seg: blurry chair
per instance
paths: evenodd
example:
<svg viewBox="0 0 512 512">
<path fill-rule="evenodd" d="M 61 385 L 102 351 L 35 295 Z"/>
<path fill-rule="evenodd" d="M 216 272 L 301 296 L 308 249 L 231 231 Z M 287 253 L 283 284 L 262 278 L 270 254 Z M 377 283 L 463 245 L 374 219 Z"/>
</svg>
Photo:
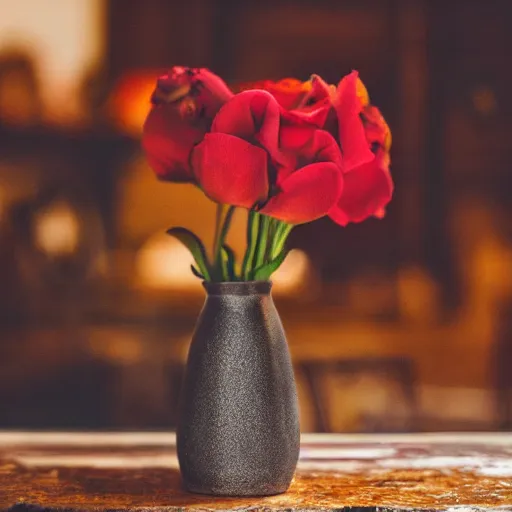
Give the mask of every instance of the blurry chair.
<svg viewBox="0 0 512 512">
<path fill-rule="evenodd" d="M 394 428 L 392 430 L 413 431 L 417 429 L 416 421 L 418 404 L 415 390 L 416 378 L 416 373 L 413 361 L 407 358 L 397 357 L 362 357 L 360 358 L 346 359 L 335 361 L 310 361 L 301 363 L 297 366 L 307 381 L 314 404 L 315 418 L 317 426 L 315 430 L 319 432 L 330 432 L 334 430 L 332 426 L 332 411 L 328 394 L 334 390 L 326 382 L 327 378 L 332 383 L 333 379 L 369 374 L 382 376 L 395 382 L 401 391 L 407 412 L 398 429 Z M 377 427 L 369 430 L 387 430 L 386 427 Z"/>
</svg>

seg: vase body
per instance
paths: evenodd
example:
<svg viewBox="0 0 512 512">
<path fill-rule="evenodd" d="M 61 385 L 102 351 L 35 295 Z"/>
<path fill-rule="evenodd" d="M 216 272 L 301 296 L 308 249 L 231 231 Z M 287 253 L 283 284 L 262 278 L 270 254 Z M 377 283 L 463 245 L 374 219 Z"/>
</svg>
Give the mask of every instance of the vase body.
<svg viewBox="0 0 512 512">
<path fill-rule="evenodd" d="M 206 494 L 229 496 L 255 496 L 279 494 L 287 490 L 293 477 L 299 455 L 300 437 L 297 395 L 292 366 L 284 331 L 270 293 L 271 282 L 238 282 L 234 283 L 205 283 L 207 297 L 196 326 L 189 352 L 182 391 L 180 416 L 177 433 L 178 456 L 184 486 L 188 491 Z"/>
</svg>

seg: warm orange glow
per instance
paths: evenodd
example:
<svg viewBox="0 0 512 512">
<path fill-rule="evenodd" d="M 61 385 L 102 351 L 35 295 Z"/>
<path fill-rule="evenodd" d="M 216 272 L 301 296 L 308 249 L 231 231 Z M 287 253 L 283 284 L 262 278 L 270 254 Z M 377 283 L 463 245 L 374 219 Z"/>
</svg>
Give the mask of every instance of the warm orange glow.
<svg viewBox="0 0 512 512">
<path fill-rule="evenodd" d="M 50 256 L 59 256 L 71 254 L 75 251 L 78 245 L 80 230 L 78 220 L 75 213 L 67 203 L 57 203 L 37 215 L 35 223 L 34 241 L 36 246 L 42 251 Z"/>
<path fill-rule="evenodd" d="M 89 342 L 89 348 L 94 355 L 100 358 L 122 365 L 134 364 L 140 361 L 144 355 L 144 347 L 140 340 L 134 335 L 124 330 L 115 330 L 112 332 L 108 332 L 108 336 L 92 336 Z"/>
<path fill-rule="evenodd" d="M 200 280 L 193 275 L 190 268 L 194 261 L 189 251 L 178 241 L 164 233 L 158 233 L 150 238 L 139 251 L 136 262 L 137 277 L 141 285 L 151 288 L 182 289 L 200 289 Z"/>
<path fill-rule="evenodd" d="M 311 265 L 309 258 L 304 251 L 297 249 L 292 249 L 281 266 L 271 278 L 274 284 L 274 289 L 277 294 L 292 294 L 301 288 L 304 284 L 310 280 L 312 272 Z"/>
<path fill-rule="evenodd" d="M 438 306 L 440 299 L 440 292 L 437 284 L 433 278 L 421 267 L 415 266 L 400 268 L 397 283 L 398 301 L 401 314 L 403 318 L 409 321 L 424 323 L 432 323 L 436 321 L 438 317 Z"/>
<path fill-rule="evenodd" d="M 133 162 L 129 171 L 121 182 L 116 217 L 119 223 L 117 227 L 120 237 L 125 241 L 138 246 L 142 245 L 152 233 L 162 233 L 171 226 L 183 226 L 192 231 L 202 240 L 209 252 L 213 245 L 216 204 L 209 200 L 199 188 L 191 185 L 163 183 L 157 180 L 141 156 L 139 160 Z M 247 212 L 240 208 L 235 214 L 228 237 L 229 244 L 235 251 L 240 259 L 246 246 L 246 232 Z"/>
<path fill-rule="evenodd" d="M 143 286 L 156 289 L 173 289 L 200 290 L 200 280 L 192 274 L 190 268 L 194 261 L 188 250 L 178 241 L 164 233 L 159 233 L 150 237 L 137 254 L 136 267 L 138 282 Z M 310 282 L 312 275 L 311 263 L 306 253 L 295 248 L 288 255 L 281 267 L 272 277 L 275 293 L 283 295 L 292 294 L 301 289 L 304 284 Z"/>
<path fill-rule="evenodd" d="M 117 85 L 114 89 L 111 99 L 111 108 L 113 117 L 119 128 L 128 133 L 135 135 L 140 135 L 146 117 L 150 109 L 150 99 L 156 84 L 156 80 L 160 73 L 156 71 L 150 71 L 150 72 L 131 74 L 124 77 Z"/>
</svg>

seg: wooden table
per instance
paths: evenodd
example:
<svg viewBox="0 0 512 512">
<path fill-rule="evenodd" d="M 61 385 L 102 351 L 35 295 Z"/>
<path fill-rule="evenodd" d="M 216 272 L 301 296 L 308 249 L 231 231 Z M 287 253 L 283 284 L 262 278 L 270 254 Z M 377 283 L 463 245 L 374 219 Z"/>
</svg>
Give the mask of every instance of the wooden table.
<svg viewBox="0 0 512 512">
<path fill-rule="evenodd" d="M 465 512 L 479 510 L 512 511 L 512 434 L 374 435 L 303 435 L 300 461 L 295 479 L 288 493 L 268 498 L 230 499 L 188 494 L 181 489 L 175 449 L 175 436 L 169 433 L 116 433 L 94 434 L 0 432 L 0 510 L 120 510 L 248 510 L 289 511 L 340 510 L 345 507 L 366 508 L 369 512 L 377 510 L 440 510 Z"/>
</svg>

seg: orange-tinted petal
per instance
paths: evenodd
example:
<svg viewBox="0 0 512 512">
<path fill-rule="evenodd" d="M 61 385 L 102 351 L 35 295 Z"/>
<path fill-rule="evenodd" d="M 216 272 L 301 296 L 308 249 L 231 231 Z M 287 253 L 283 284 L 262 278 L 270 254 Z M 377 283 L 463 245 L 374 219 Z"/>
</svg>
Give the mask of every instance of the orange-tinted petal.
<svg viewBox="0 0 512 512">
<path fill-rule="evenodd" d="M 334 99 L 336 88 L 334 85 L 330 85 L 326 82 L 318 75 L 312 75 L 310 79 L 310 89 L 306 96 L 303 99 L 301 103 L 298 107 L 299 109 L 311 107 L 320 102 L 326 99 Z"/>
<path fill-rule="evenodd" d="M 358 78 L 356 84 L 356 94 L 359 99 L 360 102 L 362 107 L 369 105 L 370 100 L 368 92 L 364 84 L 360 78 Z"/>
<path fill-rule="evenodd" d="M 264 90 L 270 93 L 284 109 L 290 110 L 296 108 L 311 89 L 311 81 L 303 82 L 293 78 L 286 78 L 276 82 L 269 80 L 264 80 L 250 83 L 242 84 L 238 87 L 238 91 L 255 90 Z"/>
<path fill-rule="evenodd" d="M 391 131 L 380 111 L 377 107 L 369 105 L 362 111 L 362 118 L 367 140 L 370 145 L 377 144 L 386 151 L 389 152 L 391 145 Z"/>
<path fill-rule="evenodd" d="M 328 84 L 318 75 L 312 75 L 310 81 L 311 85 L 310 90 L 303 98 L 300 104 L 294 109 L 285 113 L 285 116 L 292 121 L 298 121 L 307 123 L 313 125 L 318 128 L 324 128 L 328 115 L 332 108 L 336 87 Z"/>
</svg>

